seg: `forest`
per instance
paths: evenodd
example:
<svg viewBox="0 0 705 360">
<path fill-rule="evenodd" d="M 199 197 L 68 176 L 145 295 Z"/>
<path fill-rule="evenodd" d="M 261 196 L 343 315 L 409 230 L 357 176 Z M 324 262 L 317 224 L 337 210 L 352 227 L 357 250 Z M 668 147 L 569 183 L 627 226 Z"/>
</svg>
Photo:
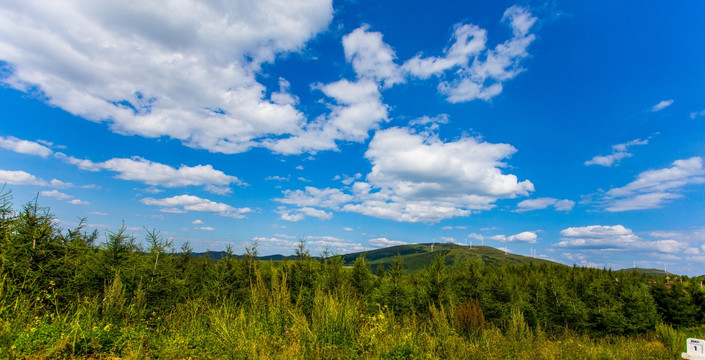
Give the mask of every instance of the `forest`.
<svg viewBox="0 0 705 360">
<path fill-rule="evenodd" d="M 372 268 L 363 254 L 348 265 L 341 255 L 312 256 L 302 240 L 291 259 L 260 260 L 255 241 L 238 256 L 231 247 L 220 260 L 194 254 L 188 244 L 175 248 L 172 240 L 149 228 L 140 240 L 123 228 L 103 234 L 87 228 L 83 222 L 73 229 L 61 229 L 48 209 L 32 201 L 16 209 L 9 191 L 0 194 L 0 357 L 10 359 L 40 358 L 211 359 L 511 359 L 660 359 L 679 358 L 688 337 L 705 338 L 705 295 L 700 280 L 681 276 L 659 276 L 547 263 L 509 264 L 487 264 L 480 259 L 460 259 L 450 262 L 440 253 L 418 271 L 405 270 L 403 256 L 397 255 L 391 265 Z"/>
</svg>

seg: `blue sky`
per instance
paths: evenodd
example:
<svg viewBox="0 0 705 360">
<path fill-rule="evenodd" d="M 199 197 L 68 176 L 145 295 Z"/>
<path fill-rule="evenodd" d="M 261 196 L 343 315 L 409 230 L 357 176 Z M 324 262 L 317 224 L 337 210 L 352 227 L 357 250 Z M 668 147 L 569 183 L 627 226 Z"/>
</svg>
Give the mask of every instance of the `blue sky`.
<svg viewBox="0 0 705 360">
<path fill-rule="evenodd" d="M 705 3 L 644 1 L 635 4 L 608 2 L 474 2 L 429 4 L 421 1 L 311 1 L 153 2 L 136 5 L 120 1 L 88 2 L 64 0 L 55 2 L 25 1 L 0 5 L 0 182 L 6 183 L 18 207 L 38 195 L 40 204 L 49 207 L 62 228 L 73 228 L 81 217 L 102 234 L 117 230 L 123 222 L 139 241 L 145 237 L 144 227 L 158 229 L 178 247 L 188 240 L 195 251 L 222 250 L 230 243 L 237 253 L 256 240 L 261 254 L 291 253 L 298 240 L 304 238 L 314 255 L 325 249 L 343 253 L 406 243 L 449 242 L 490 245 L 523 255 L 532 254 L 567 264 L 602 267 L 654 267 L 691 275 L 705 273 L 705 46 Z"/>
</svg>

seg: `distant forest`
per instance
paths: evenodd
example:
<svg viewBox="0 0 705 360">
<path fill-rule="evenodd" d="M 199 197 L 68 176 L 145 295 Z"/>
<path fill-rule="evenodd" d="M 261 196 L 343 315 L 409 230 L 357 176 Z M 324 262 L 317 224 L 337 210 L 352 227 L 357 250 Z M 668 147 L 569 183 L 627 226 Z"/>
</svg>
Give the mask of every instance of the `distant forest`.
<svg viewBox="0 0 705 360">
<path fill-rule="evenodd" d="M 187 243 L 178 249 L 156 230 L 148 230 L 143 246 L 123 228 L 103 236 L 80 225 L 73 229 L 60 229 L 49 211 L 32 201 L 16 211 L 9 193 L 0 194 L 0 357 L 12 358 L 260 358 L 374 358 L 397 359 L 443 358 L 676 358 L 685 348 L 685 337 L 705 336 L 705 294 L 699 281 L 683 276 L 667 277 L 544 263 L 512 264 L 486 264 L 480 257 L 449 260 L 440 252 L 418 271 L 406 271 L 401 253 L 389 265 L 372 268 L 363 254 L 348 267 L 342 255 L 312 257 L 302 240 L 291 259 L 259 260 L 255 242 L 239 257 L 230 248 L 219 260 L 193 254 Z"/>
</svg>

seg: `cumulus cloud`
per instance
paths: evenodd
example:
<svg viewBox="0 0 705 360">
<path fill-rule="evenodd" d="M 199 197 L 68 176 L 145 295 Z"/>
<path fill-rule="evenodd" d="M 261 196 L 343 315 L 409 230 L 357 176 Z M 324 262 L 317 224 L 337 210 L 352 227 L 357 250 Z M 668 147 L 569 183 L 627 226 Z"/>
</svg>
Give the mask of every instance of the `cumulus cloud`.
<svg viewBox="0 0 705 360">
<path fill-rule="evenodd" d="M 0 137 L 0 147 L 14 152 L 25 154 L 40 156 L 45 158 L 52 154 L 52 150 L 45 146 L 39 143 L 26 140 L 19 139 L 11 136 L 7 137 Z"/>
<path fill-rule="evenodd" d="M 0 9 L 0 59 L 5 61 L 3 83 L 20 91 L 41 93 L 48 103 L 89 120 L 107 123 L 117 133 L 156 138 L 164 136 L 180 140 L 184 145 L 214 152 L 237 153 L 261 146 L 282 154 L 337 150 L 339 141 L 362 142 L 368 138 L 368 132 L 388 120 L 388 106 L 382 102 L 381 91 L 412 77 L 424 79 L 434 76 L 444 80 L 437 87 L 452 102 L 490 99 L 502 91 L 502 84 L 522 71 L 520 64 L 528 55 L 527 49 L 536 36 L 529 32 L 536 20 L 527 9 L 515 5 L 506 10 L 502 19 L 512 30 L 512 38 L 491 49 L 486 48 L 487 32 L 473 24 L 456 24 L 451 45 L 438 57 L 416 56 L 398 66 L 393 47 L 383 41 L 383 34 L 363 25 L 342 38 L 345 57 L 355 71 L 356 77 L 312 86 L 324 94 L 328 112 L 312 117 L 297 109 L 299 98 L 290 92 L 290 82 L 280 77 L 276 89 L 268 88 L 258 81 L 258 76 L 267 76 L 261 64 L 275 61 L 278 55 L 300 50 L 313 36 L 327 28 L 333 13 L 331 0 L 297 1 L 265 0 L 254 3 L 243 0 L 213 3 L 185 0 L 177 4 L 161 1 L 144 7 L 117 1 L 87 5 L 77 0 L 59 0 L 50 8 L 40 1 L 30 0 L 21 5 L 4 4 Z"/>
<path fill-rule="evenodd" d="M 210 200 L 201 198 L 191 195 L 180 195 L 162 199 L 146 198 L 140 200 L 140 202 L 146 205 L 157 206 L 161 207 L 161 212 L 174 213 L 184 213 L 190 211 L 213 213 L 221 216 L 235 218 L 244 218 L 246 214 L 253 211 L 249 208 L 235 208 L 227 204 L 215 202 Z"/>
<path fill-rule="evenodd" d="M 688 185 L 705 183 L 705 171 L 700 156 L 691 158 L 674 161 L 671 167 L 662 169 L 645 171 L 638 175 L 636 180 L 622 187 L 611 189 L 604 194 L 602 200 L 606 205 L 606 211 L 615 212 L 659 208 L 669 200 L 682 197 L 680 191 Z"/>
<path fill-rule="evenodd" d="M 523 212 L 544 209 L 553 206 L 556 211 L 570 211 L 574 207 L 575 203 L 574 201 L 565 199 L 561 200 L 549 197 L 545 197 L 543 198 L 529 199 L 521 201 L 517 204 L 517 208 L 514 212 Z"/>
<path fill-rule="evenodd" d="M 582 227 L 573 227 L 567 228 L 561 231 L 562 239 L 555 246 L 567 248 L 595 250 L 609 250 L 614 251 L 621 250 L 664 253 L 669 254 L 676 254 L 685 252 L 689 247 L 688 242 L 683 240 L 675 239 L 670 239 L 648 240 L 634 234 L 632 230 L 627 228 L 622 225 L 606 226 L 600 225 L 591 225 Z"/>
<path fill-rule="evenodd" d="M 360 78 L 370 79 L 383 84 L 387 87 L 403 81 L 401 69 L 393 62 L 396 57 L 392 47 L 382 41 L 383 35 L 379 32 L 371 32 L 368 25 L 363 25 L 349 34 L 343 37 L 343 43 L 346 60 L 352 64 L 355 71 Z"/>
<path fill-rule="evenodd" d="M 374 80 L 362 78 L 356 81 L 351 81 L 344 79 L 328 84 L 319 84 L 314 87 L 320 91 L 333 102 L 328 103 L 329 112 L 308 124 L 298 131 L 292 132 L 292 136 L 280 139 L 267 139 L 263 141 L 263 145 L 275 152 L 286 154 L 299 154 L 303 152 L 313 152 L 339 149 L 335 141 L 341 141 L 361 142 L 368 138 L 369 131 L 376 128 L 380 122 L 385 122 L 389 120 L 387 106 L 382 103 L 381 96 L 378 85 Z"/>
<path fill-rule="evenodd" d="M 246 185 L 235 176 L 228 175 L 219 170 L 214 169 L 211 165 L 198 165 L 190 167 L 182 164 L 178 169 L 165 164 L 154 162 L 137 156 L 130 158 L 115 158 L 96 163 L 86 159 L 79 159 L 57 152 L 57 157 L 84 170 L 93 171 L 105 170 L 117 172 L 116 178 L 124 180 L 138 181 L 148 185 L 168 187 L 168 188 L 190 186 L 204 186 L 205 190 L 218 194 L 226 194 L 230 192 L 229 184 L 241 185 Z"/>
<path fill-rule="evenodd" d="M 625 158 L 633 156 L 633 154 L 629 153 L 628 150 L 631 147 L 637 145 L 644 145 L 648 144 L 648 139 L 643 140 L 639 139 L 635 139 L 626 143 L 614 145 L 612 147 L 612 154 L 606 155 L 600 155 L 596 156 L 589 160 L 584 163 L 586 166 L 593 165 L 598 165 L 603 166 L 610 167 L 619 165 L 620 161 Z"/>
<path fill-rule="evenodd" d="M 207 226 L 200 226 L 202 227 L 197 227 L 196 230 L 205 231 L 215 231 L 215 228 Z"/>
<path fill-rule="evenodd" d="M 0 170 L 0 183 L 5 183 L 9 185 L 34 185 L 46 187 L 65 188 L 71 187 L 73 184 L 54 179 L 47 181 L 21 170 Z"/>
<path fill-rule="evenodd" d="M 456 41 L 447 53 L 445 63 L 437 59 L 423 63 L 423 58 L 418 61 L 424 65 L 419 68 L 426 69 L 426 73 L 442 71 L 452 68 L 457 64 L 462 66 L 456 71 L 457 78 L 449 81 L 444 81 L 439 84 L 439 91 L 447 96 L 448 101 L 454 103 L 471 101 L 477 99 L 488 101 L 502 91 L 504 82 L 515 77 L 524 70 L 521 66 L 521 61 L 529 55 L 527 50 L 529 46 L 535 39 L 535 35 L 529 32 L 537 19 L 527 9 L 517 6 L 512 6 L 505 11 L 502 20 L 510 25 L 513 32 L 513 37 L 491 49 L 485 49 L 486 33 L 474 26 L 464 25 L 456 28 L 454 36 Z M 455 61 L 448 62 L 448 55 L 454 55 Z"/>
<path fill-rule="evenodd" d="M 286 190 L 279 202 L 298 206 L 321 207 L 335 210 L 360 213 L 370 216 L 408 222 L 437 222 L 443 219 L 469 215 L 471 211 L 491 209 L 497 200 L 525 195 L 534 190 L 532 182 L 525 180 L 520 182 L 515 175 L 502 173 L 500 168 L 505 166 L 502 160 L 512 155 L 517 150 L 509 144 L 492 144 L 468 137 L 449 142 L 443 142 L 436 135 L 429 133 L 416 134 L 406 128 L 391 128 L 376 132 L 364 156 L 372 162 L 372 170 L 366 177 L 366 181 L 358 181 L 352 184 L 350 191 L 346 192 L 340 189 L 307 187 L 303 190 Z"/>
<path fill-rule="evenodd" d="M 325 251 L 335 254 L 342 254 L 370 250 L 370 248 L 366 247 L 359 243 L 355 243 L 348 240 L 330 236 L 305 236 L 300 240 L 304 240 L 305 245 L 308 250 L 315 254 Z M 290 253 L 299 245 L 299 241 L 294 241 L 295 237 L 282 234 L 277 234 L 272 237 L 259 236 L 253 238 L 253 241 L 257 241 L 260 246 L 265 249 L 271 249 L 280 253 Z"/>
<path fill-rule="evenodd" d="M 54 198 L 58 200 L 65 201 L 70 204 L 75 205 L 90 205 L 89 202 L 78 199 L 71 195 L 60 192 L 56 190 L 52 190 L 48 191 L 41 191 L 39 194 L 42 196 L 50 197 Z"/>
<path fill-rule="evenodd" d="M 654 105 L 651 109 L 652 112 L 657 112 L 662 110 L 670 106 L 675 101 L 672 99 L 667 99 L 669 100 L 664 100 L 659 102 L 658 104 Z"/>
<path fill-rule="evenodd" d="M 288 221 L 295 222 L 301 221 L 307 217 L 314 217 L 320 220 L 328 220 L 334 217 L 332 213 L 310 207 L 301 207 L 303 208 L 292 210 L 281 210 L 281 219 Z"/>
<path fill-rule="evenodd" d="M 368 240 L 368 243 L 372 246 L 377 248 L 381 248 L 401 245 L 405 245 L 409 244 L 403 241 L 394 240 L 390 240 L 384 237 L 378 237 L 380 238 L 376 238 Z"/>
<path fill-rule="evenodd" d="M 480 241 L 489 240 L 498 241 L 504 243 L 537 243 L 538 235 L 533 231 L 525 231 L 520 233 L 512 235 L 505 235 L 501 234 L 489 236 L 481 235 L 483 234 L 472 233 L 468 235 L 469 239 Z"/>
<path fill-rule="evenodd" d="M 60 0 L 47 7 L 46 2 L 29 0 L 18 4 L 4 3 L 0 12 L 0 58 L 6 62 L 4 84 L 24 92 L 40 90 L 49 103 L 76 115 L 95 121 L 107 121 L 115 132 L 151 137 L 170 136 L 189 146 L 227 153 L 241 152 L 254 145 L 254 139 L 262 136 L 288 134 L 298 129 L 305 117 L 292 106 L 292 97 L 285 97 L 281 91 L 267 99 L 267 89 L 255 79 L 262 63 L 273 61 L 278 54 L 299 50 L 313 36 L 326 28 L 332 17 L 331 0 L 297 1 L 268 0 L 256 1 L 203 2 L 188 0 L 175 3 L 164 1 L 139 5 L 118 1 L 87 3 L 76 0 Z"/>
</svg>

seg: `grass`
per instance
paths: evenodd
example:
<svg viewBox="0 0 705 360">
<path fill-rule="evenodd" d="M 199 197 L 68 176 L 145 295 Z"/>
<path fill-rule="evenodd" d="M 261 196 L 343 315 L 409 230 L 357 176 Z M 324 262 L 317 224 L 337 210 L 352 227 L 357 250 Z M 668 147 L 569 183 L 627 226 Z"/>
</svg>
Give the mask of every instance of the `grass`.
<svg viewBox="0 0 705 360">
<path fill-rule="evenodd" d="M 313 311 L 307 315 L 299 305 L 290 301 L 286 276 L 277 270 L 272 270 L 271 277 L 265 282 L 258 273 L 246 303 L 240 304 L 225 300 L 215 302 L 202 299 L 193 299 L 177 305 L 166 314 L 145 313 L 138 298 L 126 298 L 121 284 L 115 280 L 102 299 L 94 298 L 82 299 L 63 311 L 49 311 L 36 299 L 20 297 L 0 308 L 0 357 L 7 359 L 97 358 L 102 359 L 189 359 L 498 359 L 676 359 L 685 348 L 685 338 L 705 336 L 705 327 L 686 329 L 674 329 L 667 325 L 658 325 L 654 331 L 638 336 L 616 336 L 597 338 L 567 331 L 550 337 L 539 328 L 530 328 L 519 308 L 512 311 L 505 330 L 477 321 L 468 329 L 468 315 L 472 308 L 429 306 L 429 314 L 421 317 L 411 313 L 396 317 L 388 309 L 381 307 L 371 311 L 355 297 L 348 293 L 315 291 Z"/>
</svg>

